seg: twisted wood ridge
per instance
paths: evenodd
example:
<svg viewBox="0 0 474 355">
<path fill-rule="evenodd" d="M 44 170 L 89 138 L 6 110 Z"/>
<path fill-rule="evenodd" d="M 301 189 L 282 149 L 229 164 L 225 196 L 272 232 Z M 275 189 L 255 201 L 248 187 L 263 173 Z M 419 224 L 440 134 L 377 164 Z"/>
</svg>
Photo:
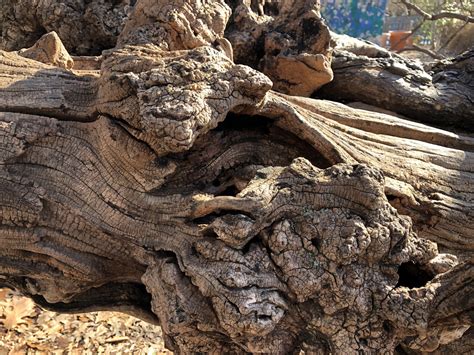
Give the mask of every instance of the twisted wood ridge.
<svg viewBox="0 0 474 355">
<path fill-rule="evenodd" d="M 474 139 L 385 114 L 359 110 L 338 103 L 272 92 L 272 81 L 260 71 L 232 61 L 232 46 L 222 37 L 231 9 L 222 1 L 177 1 L 172 11 L 160 2 L 139 0 L 119 40 L 119 46 L 102 54 L 100 70 L 67 70 L 74 63 L 55 33 L 25 51 L 0 53 L 0 283 L 18 289 L 43 306 L 64 312 L 116 309 L 162 325 L 167 347 L 178 353 L 333 353 L 338 354 L 412 352 L 467 348 L 473 317 L 473 253 Z M 270 23 L 269 16 L 242 2 L 254 19 Z M 282 2 L 283 11 L 301 3 Z M 316 6 L 310 16 L 319 15 Z"/>
</svg>

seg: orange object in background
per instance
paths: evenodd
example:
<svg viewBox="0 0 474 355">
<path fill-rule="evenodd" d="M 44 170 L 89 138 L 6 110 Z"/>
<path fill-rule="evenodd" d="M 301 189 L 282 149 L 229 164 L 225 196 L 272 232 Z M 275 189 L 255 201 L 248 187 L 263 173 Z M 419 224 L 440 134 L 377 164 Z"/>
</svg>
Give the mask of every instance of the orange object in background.
<svg viewBox="0 0 474 355">
<path fill-rule="evenodd" d="M 398 51 L 404 48 L 408 45 L 413 45 L 413 37 L 411 36 L 407 38 L 406 37 L 411 34 L 411 31 L 390 31 L 390 50 L 394 51 Z"/>
</svg>

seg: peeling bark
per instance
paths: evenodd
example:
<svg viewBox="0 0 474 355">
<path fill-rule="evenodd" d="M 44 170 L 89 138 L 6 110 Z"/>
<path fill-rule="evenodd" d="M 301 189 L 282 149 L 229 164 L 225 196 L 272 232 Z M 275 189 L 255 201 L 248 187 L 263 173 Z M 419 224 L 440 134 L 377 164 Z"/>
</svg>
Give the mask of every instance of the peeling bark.
<svg viewBox="0 0 474 355">
<path fill-rule="evenodd" d="M 228 8 L 221 2 L 183 2 L 184 12 L 172 17 L 162 3 L 138 2 L 118 48 L 104 52 L 101 58 L 73 58 L 75 70 L 66 70 L 67 57 L 57 36 L 49 35 L 44 55 L 35 55 L 35 50 L 0 53 L 0 283 L 20 290 L 41 305 L 62 312 L 113 309 L 130 313 L 162 326 L 166 347 L 178 353 L 333 353 L 338 354 L 430 351 L 467 348 L 473 316 L 472 284 L 474 167 L 474 139 L 381 113 L 360 110 L 333 102 L 286 95 L 271 90 L 273 84 L 263 73 L 234 61 L 222 34 Z M 197 35 L 181 31 L 198 27 L 210 29 Z M 265 7 L 256 9 L 258 17 L 266 16 Z M 219 11 L 220 19 L 207 15 Z"/>
</svg>

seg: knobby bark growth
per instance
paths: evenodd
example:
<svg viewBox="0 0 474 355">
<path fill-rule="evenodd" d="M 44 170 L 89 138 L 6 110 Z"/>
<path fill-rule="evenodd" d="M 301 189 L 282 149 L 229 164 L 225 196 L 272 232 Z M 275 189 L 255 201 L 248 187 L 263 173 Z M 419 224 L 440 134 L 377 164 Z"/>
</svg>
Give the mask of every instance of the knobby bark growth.
<svg viewBox="0 0 474 355">
<path fill-rule="evenodd" d="M 88 34 L 78 42 L 50 32 L 29 49 L 0 54 L 0 283 L 21 290 L 42 306 L 64 312 L 116 309 L 162 325 L 167 347 L 178 353 L 322 353 L 460 351 L 472 345 L 472 262 L 474 219 L 474 139 L 468 134 L 457 134 L 390 115 L 357 109 L 339 103 L 305 97 L 331 80 L 331 35 L 321 19 L 316 1 L 251 2 L 243 1 L 139 1 L 135 3 L 122 1 L 64 2 L 49 1 L 63 11 L 108 6 L 123 12 L 130 5 L 126 21 L 115 24 L 114 48 L 97 57 L 71 57 L 65 48 L 87 48 L 87 54 L 96 54 Z M 467 74 L 454 75 L 455 68 L 469 73 L 472 56 L 437 66 L 437 75 L 450 78 L 440 87 L 436 78 L 408 61 L 400 70 L 402 59 L 385 54 L 384 61 L 366 53 L 380 53 L 375 47 L 358 44 L 344 60 L 356 83 L 363 74 L 369 91 L 371 83 L 393 81 L 376 104 L 397 102 L 400 108 L 411 106 L 401 92 L 418 92 L 419 106 L 400 112 L 411 118 L 473 129 L 465 110 L 472 101 L 472 81 Z M 9 50 L 24 45 L 15 34 L 33 30 L 46 11 L 45 2 L 34 3 L 34 10 L 15 27 L 3 26 L 3 40 Z M 336 81 L 321 92 L 345 94 L 337 83 L 340 53 L 333 63 Z M 2 4 L 2 15 L 15 13 L 22 0 Z M 360 87 L 348 82 L 345 90 L 364 91 Z M 74 26 L 87 26 L 88 21 L 80 18 Z M 99 15 L 96 27 L 107 20 Z M 459 105 L 449 105 L 454 96 Z"/>
</svg>

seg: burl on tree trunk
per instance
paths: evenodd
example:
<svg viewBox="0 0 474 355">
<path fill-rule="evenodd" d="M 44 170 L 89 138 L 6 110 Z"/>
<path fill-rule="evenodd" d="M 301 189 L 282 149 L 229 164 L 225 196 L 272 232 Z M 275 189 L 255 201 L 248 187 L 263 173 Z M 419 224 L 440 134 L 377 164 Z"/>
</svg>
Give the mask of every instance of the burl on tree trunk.
<svg viewBox="0 0 474 355">
<path fill-rule="evenodd" d="M 321 19 L 316 1 L 251 2 L 195 1 L 146 1 L 113 3 L 134 6 L 116 40 L 117 46 L 98 57 L 71 57 L 55 33 L 46 34 L 34 47 L 16 52 L 0 52 L 0 283 L 20 290 L 42 306 L 64 312 L 112 309 L 127 312 L 162 326 L 166 347 L 178 353 L 360 353 L 383 353 L 470 349 L 473 319 L 474 139 L 386 114 L 357 109 L 334 102 L 295 96 L 308 95 L 332 79 L 330 35 Z M 91 49 L 94 42 L 85 35 L 83 48 Z M 451 111 L 454 123 L 464 114 Z M 35 22 L 44 9 L 38 4 Z M 9 6 L 21 6 L 22 0 L 15 0 Z M 100 0 L 86 7 L 104 5 Z M 469 90 L 473 82 L 462 82 Z"/>
</svg>

